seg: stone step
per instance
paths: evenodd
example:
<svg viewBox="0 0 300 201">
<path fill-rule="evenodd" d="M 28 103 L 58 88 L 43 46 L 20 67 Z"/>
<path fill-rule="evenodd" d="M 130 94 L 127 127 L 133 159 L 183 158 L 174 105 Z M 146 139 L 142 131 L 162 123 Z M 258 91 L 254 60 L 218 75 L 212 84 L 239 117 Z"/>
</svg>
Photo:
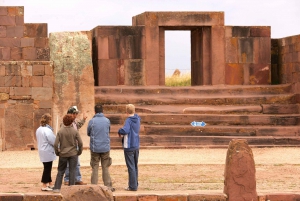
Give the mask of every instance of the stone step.
<svg viewBox="0 0 300 201">
<path fill-rule="evenodd" d="M 259 126 L 212 126 L 198 127 L 178 125 L 170 126 L 146 125 L 141 126 L 140 136 L 150 135 L 163 136 L 300 136 L 300 126 L 265 126 L 267 125 Z M 118 129 L 122 127 L 122 125 L 112 125 L 111 128 L 110 136 L 117 136 Z"/>
<path fill-rule="evenodd" d="M 279 136 L 283 137 L 288 136 L 300 136 L 300 126 L 242 126 L 207 126 L 203 127 L 183 126 L 154 126 L 144 126 L 144 130 L 143 134 L 151 136 L 151 135 L 170 136 L 254 136 L 252 137 L 259 136 L 257 137 L 266 136 Z"/>
<path fill-rule="evenodd" d="M 282 94 L 274 95 L 276 94 L 260 95 L 198 95 L 181 95 L 177 94 L 171 95 L 140 95 L 136 96 L 127 94 L 95 94 L 95 103 L 106 105 L 111 105 L 127 104 L 129 103 L 139 105 L 176 105 L 180 104 L 201 105 L 248 105 L 271 104 L 296 104 L 296 95 L 292 94 Z"/>
<path fill-rule="evenodd" d="M 169 147 L 178 148 L 195 147 L 199 147 L 228 146 L 229 142 L 233 139 L 242 139 L 247 140 L 248 144 L 254 146 L 300 146 L 300 136 L 290 136 L 286 137 L 280 136 L 255 136 L 257 137 L 249 136 L 245 137 L 239 136 L 184 136 L 158 136 L 152 135 L 154 136 L 140 136 L 140 144 L 141 148 L 146 147 Z M 121 148 L 122 146 L 121 138 L 111 136 L 111 148 Z"/>
<path fill-rule="evenodd" d="M 208 125 L 283 125 L 281 126 L 290 125 L 300 125 L 300 114 L 248 114 L 196 114 L 148 114 L 142 113 L 138 115 L 141 117 L 141 123 L 144 125 L 188 125 L 190 126 L 193 121 L 199 122 L 204 121 Z M 106 117 L 110 119 L 111 124 L 123 124 L 127 116 L 120 114 L 106 114 Z"/>
<path fill-rule="evenodd" d="M 283 84 L 281 85 L 222 85 L 196 86 L 178 87 L 156 86 L 95 86 L 95 94 L 101 94 L 105 95 L 114 94 L 118 94 L 123 96 L 134 95 L 140 96 L 145 95 L 189 95 L 193 94 L 198 95 L 234 95 L 232 96 L 239 95 L 248 95 L 253 94 L 257 95 L 278 94 L 290 93 L 291 89 L 291 84 Z"/>
<path fill-rule="evenodd" d="M 248 105 L 189 105 L 183 104 L 185 105 L 136 105 L 136 113 L 159 113 L 192 114 L 299 114 L 299 104 L 270 104 Z M 118 113 L 125 114 L 126 104 L 122 104 L 118 105 L 103 105 L 103 108 L 106 114 L 113 114 Z"/>
</svg>

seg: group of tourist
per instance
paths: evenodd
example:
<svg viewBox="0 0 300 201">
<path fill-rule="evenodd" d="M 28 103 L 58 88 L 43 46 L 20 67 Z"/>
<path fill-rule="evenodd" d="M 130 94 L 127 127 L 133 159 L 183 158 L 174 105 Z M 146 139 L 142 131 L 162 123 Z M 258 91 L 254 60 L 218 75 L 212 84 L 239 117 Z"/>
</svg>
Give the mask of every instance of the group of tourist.
<svg viewBox="0 0 300 201">
<path fill-rule="evenodd" d="M 77 118 L 79 111 L 75 105 L 68 109 L 67 113 L 64 117 L 59 129 L 56 134 L 51 126 L 52 116 L 48 113 L 44 114 L 40 121 L 40 127 L 36 130 L 36 135 L 38 146 L 39 157 L 44 167 L 41 181 L 42 183 L 42 191 L 51 191 L 59 194 L 64 178 L 64 184 L 69 186 L 74 185 L 87 185 L 81 179 L 79 155 L 83 152 L 83 143 L 78 130 L 84 125 L 87 117 L 84 115 L 83 119 L 79 120 Z M 98 185 L 98 175 L 99 163 L 101 162 L 103 184 L 108 187 L 111 191 L 116 191 L 113 187 L 109 171 L 112 161 L 110 154 L 110 120 L 104 116 L 102 105 L 98 104 L 94 107 L 95 115 L 88 123 L 87 130 L 87 134 L 90 138 L 90 155 L 91 153 L 90 165 L 92 169 L 91 178 L 91 184 Z M 125 160 L 128 171 L 128 186 L 124 190 L 135 191 L 138 189 L 138 169 L 139 147 L 140 118 L 135 112 L 135 106 L 129 103 L 126 107 L 126 112 L 128 116 L 123 127 L 118 130 L 118 134 L 122 139 Z M 54 186 L 52 184 L 51 173 L 53 162 L 59 155 L 57 174 Z"/>
</svg>

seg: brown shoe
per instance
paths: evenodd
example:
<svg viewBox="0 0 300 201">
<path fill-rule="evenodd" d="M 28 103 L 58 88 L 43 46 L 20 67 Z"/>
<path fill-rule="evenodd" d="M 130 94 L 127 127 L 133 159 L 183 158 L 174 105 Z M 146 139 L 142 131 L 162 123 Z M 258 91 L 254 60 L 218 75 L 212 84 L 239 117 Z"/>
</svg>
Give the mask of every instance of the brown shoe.
<svg viewBox="0 0 300 201">
<path fill-rule="evenodd" d="M 81 181 L 77 181 L 79 182 L 75 182 L 75 185 L 86 185 L 88 184 Z"/>
<path fill-rule="evenodd" d="M 69 182 L 67 181 L 63 183 L 65 184 L 63 185 L 69 185 Z"/>
</svg>

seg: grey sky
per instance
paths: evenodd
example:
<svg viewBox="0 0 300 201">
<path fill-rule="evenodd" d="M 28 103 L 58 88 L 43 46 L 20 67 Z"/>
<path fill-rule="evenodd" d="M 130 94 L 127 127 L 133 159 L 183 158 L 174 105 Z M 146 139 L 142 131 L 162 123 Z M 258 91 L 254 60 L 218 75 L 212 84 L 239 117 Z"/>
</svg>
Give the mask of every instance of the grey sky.
<svg viewBox="0 0 300 201">
<path fill-rule="evenodd" d="M 99 25 L 131 25 L 132 17 L 146 11 L 225 11 L 225 25 L 252 26 L 271 26 L 271 38 L 281 38 L 300 34 L 299 16 L 300 10 L 300 0 L 0 0 L 0 6 L 24 6 L 25 19 L 25 23 L 48 23 L 48 33 L 54 32 L 71 31 L 83 31 L 90 30 Z M 190 37 L 188 31 L 182 32 L 177 31 L 173 32 L 168 31 L 166 34 L 166 69 L 169 69 L 168 74 L 178 68 L 188 72 L 190 69 Z"/>
</svg>

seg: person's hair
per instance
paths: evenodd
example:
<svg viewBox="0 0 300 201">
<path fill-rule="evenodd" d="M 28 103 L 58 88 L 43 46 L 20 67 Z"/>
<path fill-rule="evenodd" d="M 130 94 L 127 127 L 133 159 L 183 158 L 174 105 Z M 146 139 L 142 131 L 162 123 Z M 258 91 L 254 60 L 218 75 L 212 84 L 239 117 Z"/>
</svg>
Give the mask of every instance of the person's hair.
<svg viewBox="0 0 300 201">
<path fill-rule="evenodd" d="M 48 124 L 49 124 L 52 118 L 50 114 L 49 113 L 45 113 L 44 116 L 43 114 L 40 120 L 40 124 L 43 128 L 44 127 Z"/>
<path fill-rule="evenodd" d="M 94 110 L 95 108 L 95 113 L 103 113 L 103 109 L 102 105 L 99 104 L 95 105 L 95 106 Z"/>
<path fill-rule="evenodd" d="M 66 114 L 63 118 L 63 123 L 66 127 L 67 126 L 71 125 L 74 120 L 74 118 L 72 114 Z"/>
<path fill-rule="evenodd" d="M 129 114 L 134 114 L 135 112 L 135 106 L 132 104 L 127 104 L 126 107 L 126 112 Z"/>
</svg>

